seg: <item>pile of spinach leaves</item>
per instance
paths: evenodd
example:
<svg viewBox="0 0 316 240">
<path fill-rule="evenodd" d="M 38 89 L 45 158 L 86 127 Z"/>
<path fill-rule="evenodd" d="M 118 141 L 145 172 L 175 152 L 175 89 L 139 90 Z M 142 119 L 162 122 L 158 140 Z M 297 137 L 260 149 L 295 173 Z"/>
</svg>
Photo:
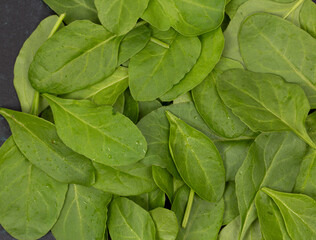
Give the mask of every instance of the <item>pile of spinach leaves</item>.
<svg viewBox="0 0 316 240">
<path fill-rule="evenodd" d="M 23 240 L 39 239 L 50 230 L 57 240 L 83 239 L 88 240 L 217 240 L 280 240 L 316 240 L 316 112 L 309 111 L 316 108 L 316 5 L 310 0 L 139 0 L 43 0 L 58 14 L 43 20 L 22 47 L 14 68 L 14 83 L 21 105 L 22 113 L 0 107 L 0 113 L 9 123 L 13 135 L 0 147 L 0 223 L 13 237 Z"/>
</svg>

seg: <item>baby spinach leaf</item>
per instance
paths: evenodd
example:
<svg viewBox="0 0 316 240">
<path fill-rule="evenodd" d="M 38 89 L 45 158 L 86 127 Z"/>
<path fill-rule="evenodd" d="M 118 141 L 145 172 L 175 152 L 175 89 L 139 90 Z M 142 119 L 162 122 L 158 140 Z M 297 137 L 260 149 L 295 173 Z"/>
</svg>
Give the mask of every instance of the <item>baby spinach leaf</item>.
<svg viewBox="0 0 316 240">
<path fill-rule="evenodd" d="M 192 189 L 202 198 L 211 202 L 216 202 L 220 200 L 223 194 L 225 186 L 225 171 L 221 157 L 214 143 L 206 136 L 202 133 L 188 125 L 186 123 L 167 111 L 166 114 L 170 124 L 169 148 L 172 157 L 179 173 L 186 184 Z"/>
<path fill-rule="evenodd" d="M 93 163 L 96 169 L 96 182 L 94 185 L 94 187 L 103 191 L 111 193 L 122 196 L 126 196 L 137 195 L 152 191 L 156 188 L 155 182 L 153 180 L 152 176 L 151 167 L 145 165 L 141 163 L 136 163 L 132 165 L 116 167 L 112 167 L 97 163 Z"/>
<path fill-rule="evenodd" d="M 195 88 L 192 92 L 193 99 L 196 107 L 198 111 L 209 127 L 213 130 L 218 134 L 224 137 L 229 138 L 234 138 L 238 137 L 242 135 L 247 132 L 247 127 L 238 117 L 233 114 L 229 108 L 225 105 L 223 101 L 220 97 L 216 88 L 216 82 L 220 74 L 229 69 L 236 68 L 244 68 L 239 62 L 226 58 L 222 58 L 215 68 L 201 84 Z"/>
<path fill-rule="evenodd" d="M 164 10 L 162 4 L 163 2 L 159 0 L 150 0 L 147 8 L 144 13 L 142 17 L 145 21 L 149 23 L 153 26 L 161 31 L 168 31 L 171 26 L 170 20 L 168 16 Z"/>
<path fill-rule="evenodd" d="M 108 106 L 98 106 L 87 100 L 76 100 L 62 99 L 45 93 L 44 96 L 49 102 L 53 112 L 58 134 L 65 144 L 77 152 L 86 156 L 94 161 L 107 165 L 115 166 L 131 164 L 141 159 L 145 156 L 147 145 L 145 139 L 135 125 L 127 118 L 119 113 L 115 113 L 112 107 Z"/>
<path fill-rule="evenodd" d="M 243 61 L 239 51 L 238 36 L 241 26 L 243 22 L 247 17 L 259 12 L 264 12 L 273 14 L 281 17 L 298 25 L 299 25 L 299 20 L 297 16 L 296 18 L 296 13 L 301 5 L 303 1 L 301 0 L 292 1 L 285 2 L 265 0 L 249 0 L 244 3 L 238 10 L 234 17 L 232 19 L 224 33 L 225 39 L 225 46 L 223 56 L 234 59 L 241 62 Z"/>
<path fill-rule="evenodd" d="M 73 99 L 88 99 L 99 105 L 113 105 L 117 100 L 120 95 L 127 89 L 128 85 L 128 72 L 127 68 L 119 67 L 112 75 L 106 78 L 102 81 L 98 83 L 88 87 L 68 94 L 62 95 L 62 98 Z"/>
<path fill-rule="evenodd" d="M 124 93 L 123 93 L 118 97 L 117 101 L 113 104 L 113 109 L 118 112 L 122 114 L 123 114 L 124 109 L 125 99 Z"/>
<path fill-rule="evenodd" d="M 150 101 L 140 102 L 138 103 L 139 107 L 139 119 L 141 119 L 148 114 L 157 109 L 163 106 L 161 104 L 158 100 L 153 100 L 155 101 Z"/>
<path fill-rule="evenodd" d="M 238 201 L 238 205 L 241 218 L 240 239 L 243 239 L 248 229 L 257 217 L 254 203 L 256 194 L 263 187 L 269 187 L 285 191 L 292 191 L 299 171 L 299 167 L 306 150 L 306 146 L 303 141 L 302 141 L 291 132 L 278 132 L 276 133 L 263 133 L 257 137 L 255 141 L 250 148 L 247 157 L 238 171 L 236 175 L 236 193 Z"/>
<path fill-rule="evenodd" d="M 103 26 L 110 31 L 118 35 L 123 35 L 129 32 L 136 24 L 138 19 L 142 16 L 144 12 L 147 7 L 149 0 L 139 0 L 135 1 L 123 0 L 95 0 L 94 2 L 96 7 L 98 11 L 98 16 Z"/>
<path fill-rule="evenodd" d="M 152 166 L 152 172 L 153 178 L 156 184 L 168 197 L 171 203 L 173 200 L 173 195 L 174 191 L 173 182 L 173 178 L 171 174 L 169 173 L 167 169 L 159 167 L 160 166 Z"/>
<path fill-rule="evenodd" d="M 112 197 L 111 195 L 95 189 L 91 187 L 86 187 L 79 185 L 75 185 L 71 184 L 67 193 L 66 200 L 58 220 L 52 230 L 53 235 L 58 239 L 68 240 L 77 239 L 88 239 L 103 240 L 106 226 L 107 216 L 107 206 L 110 202 Z"/>
<path fill-rule="evenodd" d="M 191 92 L 187 92 L 179 96 L 175 99 L 173 100 L 173 104 L 176 104 L 188 102 L 193 102 L 192 95 L 191 97 Z"/>
<path fill-rule="evenodd" d="M 135 55 L 145 47 L 150 39 L 151 35 L 151 31 L 148 27 L 144 25 L 147 22 L 141 22 L 140 21 L 139 26 L 137 26 L 127 34 L 124 37 L 120 45 L 119 52 L 118 61 L 118 65 L 120 65 L 127 61 Z"/>
<path fill-rule="evenodd" d="M 165 197 L 165 193 L 163 192 L 158 188 L 150 192 L 141 194 L 142 195 L 129 196 L 128 198 L 136 203 L 143 208 L 148 211 L 157 208 L 163 208 L 165 205 L 166 198 Z"/>
<path fill-rule="evenodd" d="M 89 185 L 93 184 L 95 180 L 94 169 L 90 160 L 68 148 L 60 139 L 57 134 L 55 126 L 51 123 L 35 116 L 7 109 L 0 108 L 0 113 L 8 122 L 10 126 L 14 140 L 20 150 L 30 162 L 50 176 L 61 182 L 68 183 L 75 183 L 85 185 Z"/>
<path fill-rule="evenodd" d="M 224 40 L 221 28 L 218 29 L 200 36 L 201 46 L 201 53 L 196 63 L 190 71 L 185 76 L 180 82 L 173 86 L 174 87 L 159 98 L 163 101 L 169 101 L 173 100 L 179 96 L 191 90 L 204 80 L 214 67 L 219 60 L 224 46 Z"/>
<path fill-rule="evenodd" d="M 304 125 L 306 117 L 310 109 L 308 101 L 303 91 L 298 85 L 286 83 L 281 77 L 271 74 L 256 73 L 244 70 L 237 69 L 233 69 L 225 72 L 220 76 L 217 82 L 218 91 L 225 104 L 232 109 L 233 113 L 237 116 L 254 131 L 292 131 L 304 140 L 306 143 L 315 148 L 315 144 L 310 138 Z"/>
<path fill-rule="evenodd" d="M 99 22 L 97 14 L 97 11 L 94 4 L 94 1 L 86 0 L 66 0 L 68 1 L 60 0 L 43 0 L 47 5 L 57 13 L 60 15 L 61 14 L 66 13 L 66 15 L 65 22 L 68 24 L 76 20 L 82 20 L 86 19 L 91 21 L 97 23 Z"/>
<path fill-rule="evenodd" d="M 223 221 L 223 225 L 227 225 L 228 224 L 239 215 L 238 204 L 236 195 L 235 190 L 235 182 L 227 182 L 226 185 L 225 191 L 223 196 L 225 208 L 224 213 Z"/>
<path fill-rule="evenodd" d="M 316 38 L 316 17 L 315 19 L 316 11 L 316 6 L 314 2 L 310 0 L 304 0 L 304 2 L 300 12 L 300 24 L 302 28 L 315 38 Z"/>
<path fill-rule="evenodd" d="M 148 144 L 148 149 L 145 158 L 141 161 L 148 165 L 154 165 L 159 166 L 165 168 L 175 177 L 180 178 L 180 177 L 169 152 L 169 123 L 164 111 L 169 111 L 174 114 L 182 118 L 184 121 L 208 136 L 213 136 L 212 139 L 216 138 L 211 132 L 197 112 L 195 108 L 193 103 L 183 103 L 171 105 L 167 107 L 162 107 L 152 112 L 144 117 L 137 125 L 142 132 L 145 137 Z"/>
<path fill-rule="evenodd" d="M 101 26 L 85 20 L 76 21 L 65 27 L 56 33 L 41 46 L 35 55 L 33 61 L 30 66 L 29 73 L 29 78 L 33 87 L 40 92 L 45 92 L 57 94 L 63 94 L 75 91 L 97 83 L 113 73 L 117 65 L 119 46 L 122 37 L 117 37 L 106 30 Z"/>
<path fill-rule="evenodd" d="M 129 67 L 130 87 L 131 93 L 135 100 L 140 101 L 152 101 L 161 96 L 169 90 L 183 78 L 187 72 L 189 72 L 199 57 L 201 50 L 201 43 L 197 37 L 185 37 L 177 33 L 172 29 L 166 32 L 163 32 L 153 29 L 153 37 L 162 43 L 159 45 L 151 41 L 147 45 L 145 48 L 133 57 L 131 59 Z"/>
<path fill-rule="evenodd" d="M 125 239 L 138 240 L 143 239 L 154 240 L 156 235 L 155 225 L 149 213 L 132 201 L 126 198 L 118 197 L 111 202 L 110 208 L 108 225 L 110 234 L 112 240 L 127 240 Z"/>
<path fill-rule="evenodd" d="M 259 219 L 261 230 L 265 240 L 273 240 L 278 239 L 287 240 L 291 240 L 291 239 L 288 234 L 281 214 L 277 206 L 270 197 L 269 198 L 266 194 L 261 191 L 259 191 L 256 196 L 255 201 L 257 211 Z"/>
<path fill-rule="evenodd" d="M 289 193 L 280 192 L 267 188 L 263 188 L 262 191 L 272 198 L 278 207 L 283 217 L 285 224 L 287 230 L 290 237 L 297 240 L 304 239 L 316 239 L 316 201 L 306 195 Z"/>
<path fill-rule="evenodd" d="M 55 15 L 46 18 L 42 21 L 28 39 L 24 43 L 16 59 L 14 70 L 14 86 L 20 101 L 21 108 L 23 112 L 30 113 L 32 105 L 35 92 L 34 88 L 30 84 L 28 76 L 29 67 L 33 59 L 36 52 L 42 44 L 46 41 L 58 19 L 59 18 Z M 39 109 L 41 111 L 47 107 L 47 102 L 46 104 L 41 97 Z"/>
<path fill-rule="evenodd" d="M 224 17 L 225 0 L 216 0 L 212 1 L 202 0 L 189 0 L 191 1 L 183 0 L 158 0 L 161 4 L 163 9 L 169 18 L 171 23 L 171 26 L 177 31 L 183 35 L 188 36 L 198 36 L 216 29 L 219 27 Z"/>
<path fill-rule="evenodd" d="M 215 142 L 215 144 L 222 158 L 224 164 L 226 177 L 226 181 L 235 181 L 235 177 L 238 170 L 242 164 L 248 153 L 248 150 L 253 141 L 254 140 L 246 140 L 242 141 L 223 141 Z"/>
<path fill-rule="evenodd" d="M 219 202 L 213 203 L 203 200 L 196 195 L 195 195 L 188 223 L 185 229 L 181 227 L 180 228 L 177 239 L 180 240 L 213 240 L 217 239 L 217 236 L 221 226 L 223 217 L 224 209 L 224 201 L 220 200 Z M 181 223 L 184 215 L 186 205 L 188 200 L 189 192 L 188 187 L 184 186 L 178 190 L 172 205 L 172 209 L 175 213 L 177 217 L 179 223 Z"/>
<path fill-rule="evenodd" d="M 241 54 L 247 68 L 251 71 L 276 74 L 284 78 L 287 82 L 299 84 L 304 90 L 308 98 L 312 108 L 316 108 L 316 78 L 315 69 L 316 53 L 312 50 L 316 48 L 316 40 L 307 33 L 286 20 L 276 16 L 262 13 L 253 15 L 247 18 L 243 24 L 239 34 L 239 41 Z M 276 27 L 279 31 L 273 31 Z"/>
<path fill-rule="evenodd" d="M 67 189 L 67 184 L 60 183 L 55 180 L 33 165 L 24 157 L 17 147 L 11 136 L 3 145 L 0 149 L 0 187 L 1 191 L 0 198 L 0 223 L 9 234 L 18 239 L 37 239 L 43 236 L 50 230 L 57 220 L 63 205 Z"/>
<path fill-rule="evenodd" d="M 177 218 L 174 212 L 164 208 L 157 208 L 149 212 L 155 224 L 157 232 L 157 240 L 176 240 L 179 229 Z"/>
<path fill-rule="evenodd" d="M 130 120 L 136 124 L 138 122 L 139 110 L 139 106 L 137 101 L 135 101 L 133 97 L 132 97 L 130 92 L 128 88 L 124 93 L 125 99 L 124 109 L 123 114 L 129 118 Z"/>
</svg>

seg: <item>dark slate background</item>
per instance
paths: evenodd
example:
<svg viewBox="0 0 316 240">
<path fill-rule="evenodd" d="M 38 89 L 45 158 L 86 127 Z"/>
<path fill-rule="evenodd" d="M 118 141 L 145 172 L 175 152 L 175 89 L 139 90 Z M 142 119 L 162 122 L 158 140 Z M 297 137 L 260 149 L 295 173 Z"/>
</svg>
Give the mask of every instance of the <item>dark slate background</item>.
<svg viewBox="0 0 316 240">
<path fill-rule="evenodd" d="M 0 107 L 8 108 L 16 110 L 20 110 L 20 106 L 13 84 L 13 72 L 15 60 L 24 42 L 35 29 L 42 19 L 50 15 L 55 14 L 40 0 L 0 0 Z M 0 118 L 0 146 L 11 134 L 8 125 L 1 115 Z M 4 229 L 0 226 L 0 240 L 14 240 Z M 51 233 L 40 239 L 42 240 L 55 240 Z M 316 4 L 316 0 L 312 0 L 314 1 Z"/>
</svg>

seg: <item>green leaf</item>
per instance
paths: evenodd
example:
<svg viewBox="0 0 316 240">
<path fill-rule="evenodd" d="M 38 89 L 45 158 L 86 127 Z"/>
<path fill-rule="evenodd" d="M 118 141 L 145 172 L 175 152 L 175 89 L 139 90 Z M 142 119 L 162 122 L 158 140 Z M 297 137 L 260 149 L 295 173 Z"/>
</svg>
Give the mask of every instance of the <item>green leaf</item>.
<svg viewBox="0 0 316 240">
<path fill-rule="evenodd" d="M 107 206 L 110 202 L 112 197 L 110 194 L 102 192 L 91 187 L 86 187 L 79 185 L 69 185 L 69 189 L 66 198 L 66 200 L 58 220 L 52 230 L 53 235 L 58 239 L 69 240 L 76 239 L 81 240 L 88 239 L 103 240 L 106 226 L 107 214 Z"/>
<path fill-rule="evenodd" d="M 101 26 L 85 20 L 76 21 L 65 27 L 56 33 L 41 46 L 35 55 L 33 61 L 30 66 L 29 73 L 29 78 L 33 87 L 40 92 L 59 94 L 63 94 L 75 91 L 87 87 L 103 80 L 114 72 L 117 65 L 119 46 L 122 37 L 117 37 L 106 30 Z"/>
<path fill-rule="evenodd" d="M 231 111 L 224 103 L 220 97 L 216 88 L 216 82 L 220 74 L 229 69 L 236 68 L 242 69 L 243 67 L 239 62 L 226 58 L 222 58 L 215 68 L 201 84 L 195 88 L 192 92 L 193 99 L 196 107 L 198 111 L 209 127 L 213 130 L 218 134 L 224 137 L 229 138 L 235 138 L 245 134 L 248 128 L 238 117 L 234 115 Z"/>
<path fill-rule="evenodd" d="M 307 33 L 286 20 L 276 16 L 262 13 L 253 15 L 247 18 L 244 22 L 240 31 L 239 36 L 240 51 L 246 66 L 248 70 L 259 72 L 276 74 L 284 78 L 287 82 L 299 84 L 304 90 L 308 98 L 312 108 L 316 108 L 316 79 L 315 68 L 316 54 L 314 50 L 316 47 L 316 40 Z M 274 31 L 277 27 L 278 31 Z"/>
<path fill-rule="evenodd" d="M 300 12 L 300 22 L 301 28 L 302 28 L 315 38 L 316 38 L 316 17 L 315 19 L 316 11 L 316 6 L 314 2 L 310 0 L 304 0 L 304 2 Z"/>
<path fill-rule="evenodd" d="M 171 26 L 177 31 L 183 35 L 188 36 L 198 36 L 216 29 L 220 26 L 223 19 L 224 18 L 225 0 L 215 0 L 211 1 L 203 0 L 158 0 L 160 3 L 163 9 L 169 18 L 171 23 Z"/>
<path fill-rule="evenodd" d="M 14 86 L 19 98 L 20 103 L 22 111 L 26 113 L 30 113 L 32 105 L 35 92 L 29 81 L 28 74 L 29 68 L 32 61 L 36 52 L 42 44 L 46 41 L 58 19 L 59 18 L 55 15 L 46 18 L 42 21 L 28 39 L 24 43 L 16 59 L 14 70 Z M 47 104 L 41 98 L 40 103 L 40 111 L 46 108 Z"/>
<path fill-rule="evenodd" d="M 44 172 L 58 181 L 66 183 L 75 183 L 85 185 L 89 185 L 93 184 L 95 180 L 94 169 L 90 160 L 68 148 L 60 139 L 57 134 L 55 126 L 51 123 L 45 120 L 29 114 L 18 112 L 12 110 L 0 108 L 0 113 L 8 122 L 10 126 L 14 140 L 20 150 L 29 161 Z"/>
<path fill-rule="evenodd" d="M 306 150 L 306 146 L 303 141 L 302 141 L 291 132 L 277 132 L 275 133 L 263 133 L 257 137 L 255 141 L 250 148 L 247 157 L 238 171 L 236 175 L 236 193 L 238 201 L 238 205 L 241 218 L 241 222 L 240 239 L 243 239 L 250 225 L 257 219 L 257 215 L 254 202 L 257 192 L 263 187 L 269 187 L 285 191 L 292 191 L 299 171 L 299 167 Z"/>
<path fill-rule="evenodd" d="M 223 225 L 227 225 L 228 224 L 239 215 L 238 204 L 236 195 L 235 190 L 235 182 L 227 182 L 226 185 L 225 191 L 223 196 L 225 208 L 223 220 Z"/>
<path fill-rule="evenodd" d="M 122 114 L 123 114 L 124 109 L 125 99 L 124 93 L 123 93 L 118 97 L 117 101 L 113 104 L 113 109 L 118 112 Z"/>
<path fill-rule="evenodd" d="M 131 164 L 138 161 L 144 157 L 146 152 L 147 146 L 145 139 L 141 133 L 133 123 L 127 118 L 119 113 L 115 113 L 112 107 L 108 106 L 98 106 L 87 100 L 76 100 L 62 99 L 45 93 L 44 96 L 49 102 L 53 112 L 58 134 L 65 144 L 77 152 L 86 156 L 94 161 L 107 165 L 115 166 Z"/>
<path fill-rule="evenodd" d="M 171 26 L 170 20 L 163 8 L 162 4 L 160 0 L 150 0 L 147 8 L 144 13 L 142 17 L 145 21 L 149 23 L 153 26 L 161 31 L 168 31 Z"/>
<path fill-rule="evenodd" d="M 176 240 L 179 229 L 178 222 L 176 216 L 174 212 L 164 208 L 157 208 L 149 212 L 155 224 L 157 232 L 157 240 Z"/>
<path fill-rule="evenodd" d="M 123 0 L 95 0 L 94 2 L 96 7 L 98 11 L 98 16 L 103 26 L 110 31 L 118 35 L 123 35 L 129 32 L 136 24 L 138 19 L 142 16 L 144 12 L 147 7 L 149 0 L 139 0 L 135 1 Z"/>
<path fill-rule="evenodd" d="M 165 193 L 158 188 L 150 192 L 141 194 L 142 195 L 130 196 L 128 198 L 136 203 L 143 208 L 148 211 L 157 208 L 163 208 L 165 205 L 166 198 L 165 197 Z"/>
<path fill-rule="evenodd" d="M 223 215 L 224 211 L 224 201 L 222 200 L 216 203 L 213 203 L 203 200 L 196 195 L 195 194 L 189 219 L 186 228 L 180 228 L 177 239 L 180 240 L 213 240 L 217 239 L 217 236 L 222 224 Z M 172 209 L 175 213 L 177 217 L 179 223 L 181 223 L 183 218 L 189 194 L 189 189 L 185 186 L 178 190 L 172 205 Z"/>
<path fill-rule="evenodd" d="M 149 41 L 151 36 L 151 31 L 148 27 L 143 25 L 139 25 L 140 26 L 137 26 L 127 34 L 125 36 L 122 41 L 120 45 L 119 52 L 118 61 L 118 65 L 120 65 L 124 63 L 134 56 L 135 55 L 145 47 Z M 143 22 L 138 23 L 143 24 Z"/>
<path fill-rule="evenodd" d="M 298 25 L 299 25 L 299 20 L 296 16 L 296 12 L 299 11 L 301 4 L 304 0 L 297 0 L 295 1 L 291 0 L 286 2 L 265 0 L 247 0 L 249 1 L 241 0 L 245 2 L 238 10 L 236 14 L 232 19 L 224 33 L 225 39 L 225 46 L 223 56 L 243 62 L 239 49 L 238 38 L 239 31 L 241 26 L 243 22 L 247 17 L 259 12 L 264 12 L 273 14 L 281 17 Z M 237 1 L 232 0 L 236 3 Z"/>
<path fill-rule="evenodd" d="M 161 103 L 157 100 L 152 100 L 154 101 L 140 102 L 138 103 L 139 107 L 139 119 L 141 119 L 146 116 L 146 115 L 159 108 L 162 107 Z"/>
<path fill-rule="evenodd" d="M 261 230 L 265 240 L 273 240 L 278 239 L 287 240 L 291 240 L 286 230 L 282 216 L 277 206 L 270 197 L 269 197 L 264 193 L 261 191 L 259 191 L 256 196 L 255 201 L 256 207 L 258 214 Z"/>
<path fill-rule="evenodd" d="M 62 98 L 71 99 L 86 99 L 90 100 L 99 105 L 113 105 L 117 100 L 120 95 L 127 89 L 128 85 L 128 72 L 127 68 L 119 67 L 111 76 L 107 77 L 102 81 L 98 83 L 88 87 L 68 94 L 62 95 Z"/>
<path fill-rule="evenodd" d="M 265 132 L 272 131 L 292 131 L 304 140 L 306 143 L 315 148 L 315 145 L 307 133 L 304 123 L 310 108 L 307 98 L 302 89 L 298 85 L 286 83 L 281 77 L 271 74 L 256 73 L 239 69 L 233 69 L 225 72 L 221 75 L 217 82 L 218 91 L 225 104 L 232 109 L 233 113 L 236 115 L 254 131 L 261 131 Z"/>
<path fill-rule="evenodd" d="M 128 239 L 133 240 L 155 240 L 156 231 L 154 223 L 149 213 L 132 201 L 125 198 L 120 197 L 113 200 L 110 206 L 109 219 L 108 224 L 110 235 L 112 240 L 124 240 Z"/>
<path fill-rule="evenodd" d="M 177 33 L 172 29 L 166 32 L 163 32 L 153 29 L 153 37 L 164 44 L 159 45 L 151 40 L 145 48 L 133 57 L 132 57 L 129 65 L 130 89 L 135 100 L 140 101 L 151 101 L 160 97 L 169 90 L 183 78 L 187 72 L 189 72 L 199 57 L 201 50 L 201 45 L 200 40 L 196 37 L 185 37 Z"/>
<path fill-rule="evenodd" d="M 151 167 L 145 165 L 141 163 L 136 163 L 132 165 L 116 167 L 112 167 L 97 163 L 93 163 L 96 169 L 96 182 L 94 185 L 94 187 L 103 191 L 123 196 L 139 195 L 154 190 L 156 187 L 155 183 L 152 177 Z"/>
<path fill-rule="evenodd" d="M 38 239 L 45 235 L 53 226 L 57 220 L 63 205 L 67 189 L 67 184 L 60 183 L 55 180 L 33 165 L 24 157 L 17 147 L 11 136 L 0 148 L 0 187 L 1 191 L 0 198 L 0 220 L 1 224 L 7 232 L 15 238 L 26 240 Z"/>
<path fill-rule="evenodd" d="M 316 201 L 306 195 L 280 192 L 267 188 L 263 188 L 262 191 L 272 198 L 278 207 L 283 217 L 287 231 L 291 238 L 296 240 L 305 239 L 316 239 Z"/>
<path fill-rule="evenodd" d="M 215 202 L 220 200 L 223 194 L 225 186 L 225 171 L 221 157 L 215 145 L 207 136 L 185 123 L 174 115 L 167 111 L 166 114 L 170 124 L 169 149 L 175 164 L 184 182 L 202 198 L 211 202 Z"/>
<path fill-rule="evenodd" d="M 171 174 L 169 173 L 167 169 L 156 166 L 152 166 L 152 172 L 153 178 L 156 184 L 168 197 L 170 202 L 174 201 L 173 200 L 174 189 L 173 182 L 173 178 Z"/>
<path fill-rule="evenodd" d="M 97 11 L 94 4 L 94 1 L 80 0 L 66 0 L 68 1 L 60 0 L 43 0 L 51 9 L 60 15 L 66 12 L 66 16 L 65 21 L 68 24 L 76 20 L 82 20 L 86 19 L 91 21 L 97 23 L 99 22 L 97 14 Z"/>
<path fill-rule="evenodd" d="M 141 119 L 137 125 L 142 132 L 145 137 L 148 144 L 148 149 L 145 158 L 141 161 L 148 165 L 155 165 L 160 167 L 165 168 L 175 177 L 180 178 L 180 177 L 169 152 L 169 123 L 164 111 L 169 111 L 174 114 L 183 119 L 184 121 L 205 134 L 213 139 L 215 138 L 206 125 L 203 120 L 199 115 L 196 110 L 193 103 L 183 103 L 171 105 L 167 107 L 162 107 L 152 112 Z"/>
<path fill-rule="evenodd" d="M 203 81 L 208 75 L 212 70 L 216 64 L 219 60 L 224 46 L 224 40 L 221 28 L 218 29 L 200 36 L 201 46 L 201 53 L 196 63 L 190 71 L 185 76 L 180 82 L 173 86 L 174 87 L 159 98 L 163 101 L 169 101 L 173 100 L 179 96 L 191 90 Z"/>
<path fill-rule="evenodd" d="M 135 101 L 130 92 L 129 89 L 127 89 L 124 94 L 125 98 L 125 101 L 123 114 L 127 117 L 133 122 L 136 124 L 138 122 L 139 112 L 139 106 L 137 101 Z"/>
</svg>

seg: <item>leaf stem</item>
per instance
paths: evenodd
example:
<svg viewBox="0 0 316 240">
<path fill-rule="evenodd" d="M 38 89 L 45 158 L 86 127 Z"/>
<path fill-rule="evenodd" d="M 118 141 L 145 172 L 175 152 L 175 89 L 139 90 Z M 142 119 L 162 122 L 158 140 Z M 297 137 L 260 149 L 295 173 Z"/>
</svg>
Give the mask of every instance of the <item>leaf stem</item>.
<svg viewBox="0 0 316 240">
<path fill-rule="evenodd" d="M 53 36 L 60 26 L 63 20 L 66 16 L 66 14 L 64 13 L 60 15 L 58 19 L 50 33 L 48 37 L 49 38 Z"/>
<path fill-rule="evenodd" d="M 186 208 L 182 223 L 182 227 L 185 228 L 186 228 L 186 224 L 187 225 L 191 210 L 193 203 L 195 192 L 191 189 L 190 188 L 190 192 Z"/>
<path fill-rule="evenodd" d="M 151 36 L 150 41 L 164 48 L 169 49 L 169 45 L 166 43 L 158 39 L 152 37 Z"/>
<path fill-rule="evenodd" d="M 40 95 L 38 91 L 35 91 L 33 99 L 33 101 L 30 114 L 38 116 L 36 115 L 38 115 L 39 107 L 39 101 Z"/>
</svg>

